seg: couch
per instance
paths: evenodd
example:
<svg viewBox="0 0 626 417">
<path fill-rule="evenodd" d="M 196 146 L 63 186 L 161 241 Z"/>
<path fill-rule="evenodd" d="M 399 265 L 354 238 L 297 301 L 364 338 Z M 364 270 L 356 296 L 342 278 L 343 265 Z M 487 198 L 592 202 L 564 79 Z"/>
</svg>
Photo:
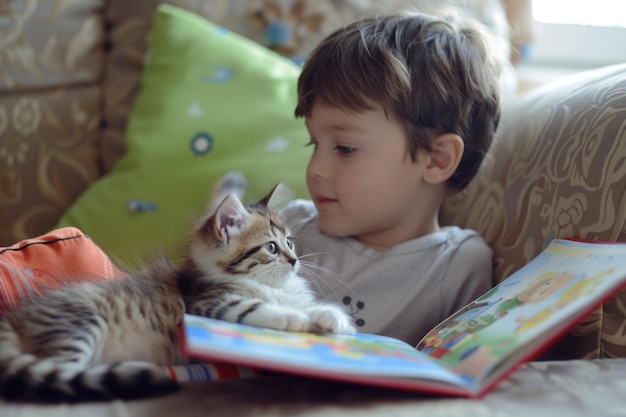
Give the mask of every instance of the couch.
<svg viewBox="0 0 626 417">
<path fill-rule="evenodd" d="M 0 55 L 0 247 L 41 234 L 58 226 L 79 226 L 116 259 L 125 258 L 118 250 L 139 242 L 129 235 L 139 233 L 146 243 L 167 239 L 186 222 L 170 216 L 165 222 L 171 227 L 157 237 L 151 214 L 168 215 L 171 202 L 123 195 L 124 213 L 117 214 L 105 197 L 110 190 L 122 194 L 134 172 L 156 177 L 167 169 L 165 159 L 143 171 L 143 155 L 171 156 L 169 148 L 150 153 L 162 143 L 158 135 L 166 126 L 153 122 L 176 110 L 180 103 L 156 104 L 166 91 L 178 95 L 180 87 L 148 96 L 148 86 L 162 86 L 163 78 L 146 76 L 146 63 L 153 68 L 172 64 L 159 61 L 156 45 L 147 46 L 156 1 L 124 2 L 117 0 L 48 1 L 16 0 L 0 3 Z M 473 228 L 481 233 L 495 252 L 495 282 L 499 282 L 531 259 L 553 238 L 563 237 L 626 242 L 626 64 L 584 72 L 545 85 L 518 97 L 507 96 L 496 140 L 479 174 L 465 190 L 449 197 L 441 213 L 441 223 Z M 450 415 L 519 415 L 564 413 L 575 415 L 624 413 L 620 401 L 626 392 L 622 376 L 626 370 L 626 293 L 622 293 L 589 316 L 538 361 L 525 365 L 481 401 L 438 398 L 283 376 L 192 383 L 175 395 L 144 401 L 45 407 L 0 403 L 4 415 L 28 415 L 46 411 L 61 415 L 172 415 L 339 415 L 402 415 L 420 412 Z M 429 8 L 431 1 L 209 1 L 179 0 L 169 2 L 204 16 L 231 31 L 273 49 L 272 55 L 256 55 L 255 64 L 277 63 L 278 56 L 298 62 L 327 31 L 357 17 L 412 7 Z M 508 35 L 499 10 L 483 6 L 492 2 L 468 1 L 502 40 Z M 203 132 L 193 134 L 192 148 L 198 157 L 213 146 L 213 136 Z M 276 90 L 255 92 L 280 104 L 284 85 L 271 74 Z M 212 178 L 207 175 L 184 190 L 209 190 Z M 206 114 L 206 107 L 189 106 L 186 115 L 197 119 Z M 283 119 L 275 123 L 298 137 L 300 130 Z M 201 195 L 186 208 L 183 217 L 191 214 L 207 195 Z M 284 77 L 298 77 L 289 64 L 279 63 Z M 218 169 L 238 169 L 241 161 L 234 157 Z M 225 120 L 245 127 L 258 119 Z M 175 84 L 184 86 L 190 73 L 182 72 Z M 303 156 L 295 151 L 288 156 L 300 166 Z M 259 83 L 253 80 L 241 89 L 256 91 Z M 166 180 L 158 180 L 154 192 L 166 189 Z M 300 167 L 285 170 L 292 181 Z M 284 141 L 272 141 L 273 149 L 286 147 Z M 278 155 L 269 165 L 288 163 Z M 270 168 L 257 167 L 259 178 Z M 278 115 L 263 113 L 258 121 Z M 204 51 L 203 58 L 211 59 L 211 51 Z M 180 50 L 180 60 L 186 59 L 186 51 Z M 498 45 L 508 55 L 507 44 Z"/>
</svg>

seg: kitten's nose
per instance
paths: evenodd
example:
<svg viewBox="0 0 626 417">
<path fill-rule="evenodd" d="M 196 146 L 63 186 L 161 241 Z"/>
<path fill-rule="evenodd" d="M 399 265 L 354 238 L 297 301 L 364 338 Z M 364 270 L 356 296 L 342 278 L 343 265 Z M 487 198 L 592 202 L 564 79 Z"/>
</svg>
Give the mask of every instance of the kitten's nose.
<svg viewBox="0 0 626 417">
<path fill-rule="evenodd" d="M 297 260 L 296 258 L 289 258 L 288 261 L 292 266 L 296 264 Z"/>
</svg>

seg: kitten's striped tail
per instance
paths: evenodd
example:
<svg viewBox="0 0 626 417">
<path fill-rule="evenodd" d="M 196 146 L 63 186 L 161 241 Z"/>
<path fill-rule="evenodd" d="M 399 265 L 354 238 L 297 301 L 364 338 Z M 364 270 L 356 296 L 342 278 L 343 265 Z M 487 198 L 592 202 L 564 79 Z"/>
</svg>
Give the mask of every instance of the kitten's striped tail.
<svg viewBox="0 0 626 417">
<path fill-rule="evenodd" d="M 179 388 L 179 384 L 171 379 L 159 366 L 146 362 L 132 361 L 113 364 L 101 364 L 86 368 L 73 361 L 63 361 L 58 358 L 40 358 L 21 351 L 15 334 L 3 332 L 0 338 L 0 396 L 8 400 L 17 401 L 27 401 L 51 403 L 97 401 L 116 399 L 134 399 L 160 395 L 171 392 Z"/>
</svg>

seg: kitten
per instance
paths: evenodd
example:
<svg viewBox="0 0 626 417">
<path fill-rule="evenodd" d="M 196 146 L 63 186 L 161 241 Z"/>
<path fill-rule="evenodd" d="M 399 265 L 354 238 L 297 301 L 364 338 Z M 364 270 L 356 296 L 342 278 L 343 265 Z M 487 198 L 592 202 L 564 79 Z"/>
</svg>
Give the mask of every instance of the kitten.
<svg viewBox="0 0 626 417">
<path fill-rule="evenodd" d="M 259 202 L 244 206 L 236 195 L 229 194 L 212 214 L 205 215 L 191 231 L 186 260 L 178 270 L 164 258 L 157 259 L 144 269 L 116 280 L 80 284 L 51 292 L 4 315 L 0 321 L 0 395 L 6 399 L 48 402 L 100 400 L 115 398 L 139 398 L 170 392 L 178 387 L 158 365 L 186 364 L 181 352 L 177 329 L 186 313 L 283 330 L 353 333 L 354 329 L 348 316 L 337 306 L 316 301 L 305 279 L 297 274 L 299 266 L 290 234 L 279 213 L 270 208 L 276 188 Z M 235 187 L 241 193 L 241 178 L 231 176 L 220 184 L 224 190 Z"/>
</svg>

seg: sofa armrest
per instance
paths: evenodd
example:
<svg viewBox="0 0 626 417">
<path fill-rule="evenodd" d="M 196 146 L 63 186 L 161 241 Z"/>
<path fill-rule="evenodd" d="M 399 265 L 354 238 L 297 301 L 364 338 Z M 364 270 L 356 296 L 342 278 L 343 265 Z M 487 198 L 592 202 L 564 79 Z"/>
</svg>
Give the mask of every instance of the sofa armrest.
<svg viewBox="0 0 626 417">
<path fill-rule="evenodd" d="M 576 238 L 606 241 L 626 241 L 626 65 L 617 65 L 574 75 L 542 87 L 516 99 L 505 106 L 497 137 L 481 170 L 466 190 L 452 196 L 446 201 L 442 213 L 442 224 L 456 224 L 477 230 L 493 248 L 495 255 L 495 278 L 498 283 L 535 257 L 552 238 Z M 618 334 L 626 321 L 626 317 L 620 307 L 626 299 L 625 293 L 575 329 L 572 334 L 581 339 L 575 346 L 586 346 L 587 352 L 577 352 L 574 356 L 626 356 L 626 335 Z"/>
</svg>

